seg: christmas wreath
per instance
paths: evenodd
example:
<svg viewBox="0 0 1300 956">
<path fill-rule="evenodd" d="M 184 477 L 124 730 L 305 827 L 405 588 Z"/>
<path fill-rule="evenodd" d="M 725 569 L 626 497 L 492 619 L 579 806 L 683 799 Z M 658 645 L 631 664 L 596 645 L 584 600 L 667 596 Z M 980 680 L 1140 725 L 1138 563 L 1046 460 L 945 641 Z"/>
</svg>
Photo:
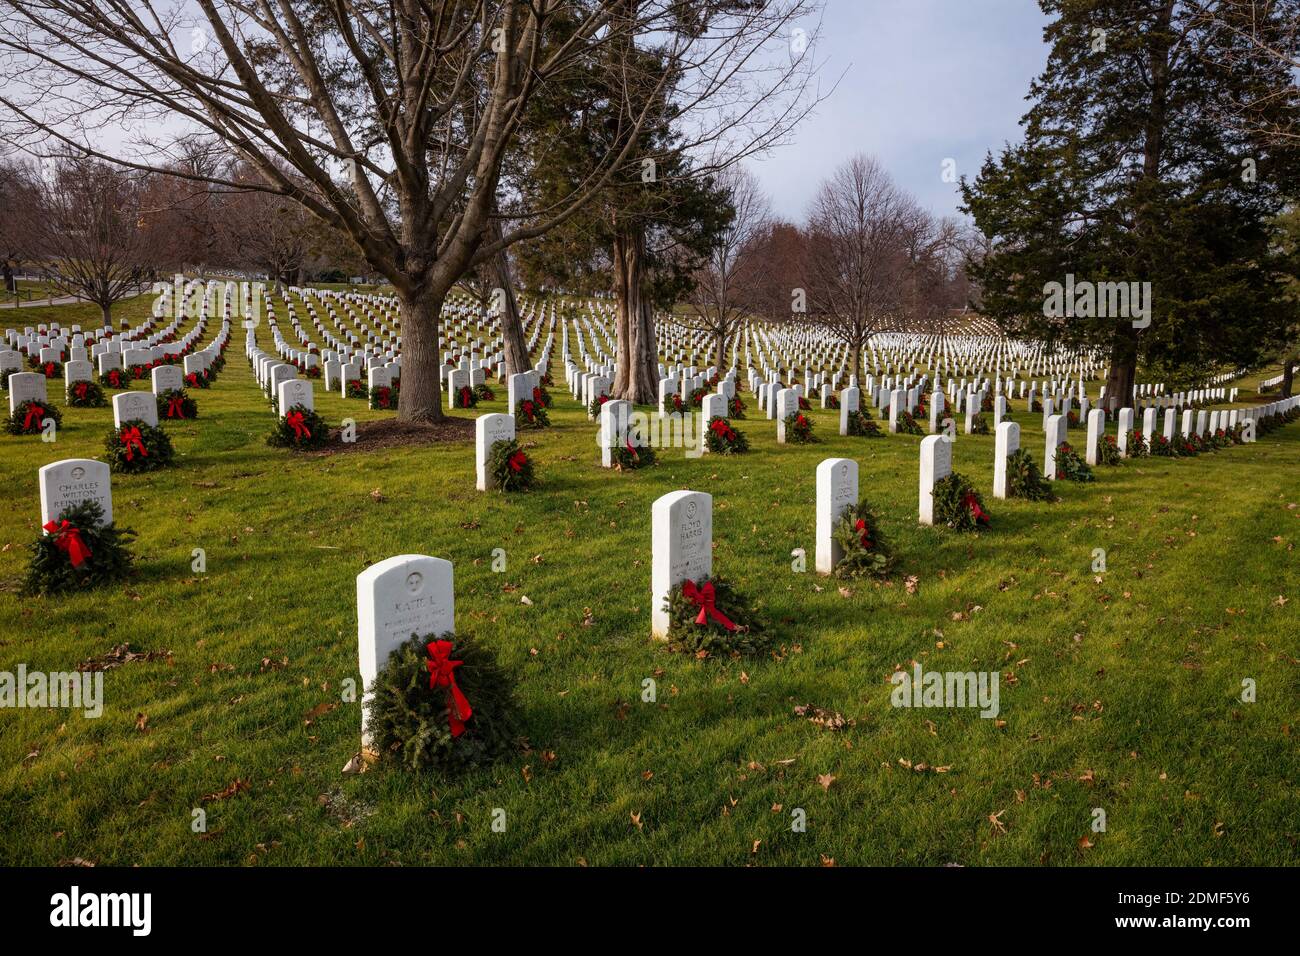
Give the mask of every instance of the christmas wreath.
<svg viewBox="0 0 1300 956">
<path fill-rule="evenodd" d="M 1008 497 L 1037 501 L 1050 500 L 1054 497 L 1051 488 L 1051 482 L 1044 477 L 1030 454 L 1023 449 L 1018 449 L 1006 457 L 1006 492 Z"/>
<path fill-rule="evenodd" d="M 456 390 L 453 397 L 453 406 L 457 408 L 468 409 L 476 407 L 478 402 L 477 397 L 471 387 L 463 385 Z"/>
<path fill-rule="evenodd" d="M 1075 428 L 1079 426 L 1080 422 L 1080 418 L 1077 411 L 1072 410 L 1067 413 L 1067 424 L 1069 428 Z"/>
<path fill-rule="evenodd" d="M 692 390 L 689 396 L 689 407 L 693 409 L 701 409 L 703 400 L 706 395 L 710 394 L 710 390 L 703 385 Z"/>
<path fill-rule="evenodd" d="M 587 408 L 589 419 L 599 421 L 602 407 L 611 400 L 609 396 L 604 394 L 596 396 Z"/>
<path fill-rule="evenodd" d="M 877 422 L 873 420 L 868 412 L 860 408 L 848 413 L 846 423 L 846 431 L 849 436 L 883 437 L 884 433 Z"/>
<path fill-rule="evenodd" d="M 623 446 L 613 448 L 611 457 L 616 470 L 622 471 L 633 470 L 654 465 L 656 461 L 656 452 L 652 446 L 633 446 L 629 437 L 627 438 Z"/>
<path fill-rule="evenodd" d="M 20 403 L 7 421 L 6 430 L 12 435 L 36 435 L 42 433 L 44 420 L 53 419 L 57 430 L 62 424 L 61 413 L 55 407 L 44 401 L 34 400 L 27 400 Z"/>
<path fill-rule="evenodd" d="M 1128 457 L 1133 458 L 1144 458 L 1150 456 L 1150 448 L 1143 434 L 1140 430 L 1130 430 L 1127 434 L 1127 440 L 1126 449 Z"/>
<path fill-rule="evenodd" d="M 312 450 L 322 447 L 329 442 L 329 426 L 319 414 L 301 405 L 293 405 L 285 415 L 277 418 L 275 425 L 267 439 L 267 444 L 273 447 L 285 447 Z"/>
<path fill-rule="evenodd" d="M 515 439 L 495 441 L 489 451 L 488 469 L 493 485 L 505 492 L 531 490 L 537 483 L 533 462 L 521 448 Z"/>
<path fill-rule="evenodd" d="M 742 420 L 746 418 L 746 406 L 739 396 L 733 396 L 728 403 L 728 417 L 734 419 Z"/>
<path fill-rule="evenodd" d="M 843 556 L 834 567 L 835 575 L 842 578 L 873 577 L 883 577 L 889 572 L 895 561 L 892 551 L 884 540 L 879 529 L 877 517 L 865 498 L 856 505 L 846 507 L 832 532 L 833 539 L 843 552 Z"/>
<path fill-rule="evenodd" d="M 978 435 L 986 435 L 990 433 L 990 428 L 988 422 L 983 413 L 976 413 L 971 420 L 971 434 Z"/>
<path fill-rule="evenodd" d="M 193 399 L 182 389 L 175 389 L 162 392 L 156 397 L 158 416 L 160 420 L 184 420 L 197 418 L 198 412 L 197 402 Z"/>
<path fill-rule="evenodd" d="M 832 393 L 827 396 L 826 407 L 829 409 L 839 410 L 840 406 L 840 400 L 837 394 Z"/>
<path fill-rule="evenodd" d="M 368 399 L 369 393 L 366 384 L 357 378 L 346 382 L 345 397 L 353 399 Z"/>
<path fill-rule="evenodd" d="M 545 428 L 550 426 L 549 418 L 545 406 L 539 402 L 528 399 L 522 399 L 518 404 L 515 410 L 516 423 L 522 427 L 535 428 Z"/>
<path fill-rule="evenodd" d="M 510 751 L 516 741 L 517 715 L 513 678 L 501 667 L 494 653 L 467 635 L 458 637 L 449 632 L 437 638 L 414 636 L 394 650 L 372 684 L 373 698 L 368 704 L 368 727 L 372 743 L 381 758 L 395 760 L 413 770 L 457 771 L 489 763 Z"/>
<path fill-rule="evenodd" d="M 676 392 L 672 394 L 671 399 L 672 410 L 679 413 L 684 410 L 684 404 L 680 394 Z"/>
<path fill-rule="evenodd" d="M 802 444 L 810 443 L 815 441 L 812 422 L 799 410 L 784 418 L 785 434 L 787 442 Z"/>
<path fill-rule="evenodd" d="M 38 363 L 37 370 L 44 374 L 47 379 L 59 377 L 63 375 L 63 363 L 54 359 L 43 363 Z"/>
<path fill-rule="evenodd" d="M 473 387 L 475 396 L 478 401 L 495 401 L 495 395 L 492 389 L 485 383 L 481 383 Z"/>
<path fill-rule="evenodd" d="M 99 382 L 102 386 L 114 389 L 123 389 L 129 387 L 129 383 L 123 370 L 113 368 L 107 370 L 99 376 Z"/>
<path fill-rule="evenodd" d="M 148 378 L 153 366 L 151 362 L 150 364 L 133 364 L 127 368 L 127 373 L 130 378 L 136 380 L 142 380 Z"/>
<path fill-rule="evenodd" d="M 388 410 L 396 407 L 397 401 L 391 386 L 377 385 L 369 390 L 368 401 L 370 409 L 377 409 Z"/>
<path fill-rule="evenodd" d="M 1043 411 L 1043 407 L 1042 403 L 1039 399 L 1035 398 L 1030 404 L 1029 412 L 1033 413 L 1035 412 L 1040 413 Z"/>
<path fill-rule="evenodd" d="M 802 411 L 811 411 L 811 404 L 806 398 L 801 395 L 798 398 L 798 409 Z"/>
<path fill-rule="evenodd" d="M 1229 436 L 1233 444 L 1238 445 L 1244 444 L 1244 427 L 1240 422 L 1229 429 Z"/>
<path fill-rule="evenodd" d="M 174 457 L 174 450 L 168 436 L 161 428 L 149 425 L 141 420 L 131 420 L 109 431 L 105 441 L 106 457 L 111 471 L 115 473 L 138 473 L 152 471 L 171 465 Z"/>
<path fill-rule="evenodd" d="M 194 372 L 188 373 L 184 376 L 184 380 L 186 387 L 200 389 L 206 389 L 210 388 L 210 381 L 207 369 L 202 372 Z"/>
<path fill-rule="evenodd" d="M 1154 436 L 1149 446 L 1151 455 L 1158 457 L 1178 457 L 1179 453 L 1175 444 L 1162 434 Z"/>
<path fill-rule="evenodd" d="M 743 433 L 733 428 L 728 420 L 719 416 L 715 416 L 710 420 L 705 438 L 707 448 L 711 453 L 726 454 L 733 454 L 747 452 L 749 447 L 747 439 Z"/>
<path fill-rule="evenodd" d="M 67 390 L 67 404 L 71 407 L 91 407 L 96 408 L 103 407 L 108 403 L 103 390 L 97 383 L 86 380 L 81 380 L 71 384 Z"/>
<path fill-rule="evenodd" d="M 546 409 L 553 407 L 553 398 L 546 389 L 540 386 L 535 386 L 533 390 L 533 401 Z"/>
<path fill-rule="evenodd" d="M 906 411 L 900 411 L 896 423 L 897 432 L 901 434 L 914 435 L 922 435 L 923 431 L 921 427 L 910 413 Z"/>
<path fill-rule="evenodd" d="M 982 397 L 980 411 L 984 413 L 991 413 L 994 409 L 994 399 L 992 394 L 985 392 Z"/>
<path fill-rule="evenodd" d="M 1210 436 L 1208 440 L 1211 446 L 1215 449 L 1220 449 L 1230 447 L 1234 442 L 1225 429 L 1219 428 Z"/>
<path fill-rule="evenodd" d="M 1189 433 L 1188 435 L 1179 437 L 1175 439 L 1175 446 L 1180 457 L 1195 457 L 1199 455 L 1202 450 L 1200 439 L 1195 433 Z"/>
<path fill-rule="evenodd" d="M 1056 479 L 1084 483 L 1094 481 L 1094 475 L 1091 468 L 1077 452 L 1069 442 L 1063 442 L 1056 447 Z"/>
<path fill-rule="evenodd" d="M 750 601 L 725 579 L 715 577 L 694 581 L 688 580 L 668 593 L 664 607 L 669 616 L 668 644 L 671 649 L 704 657 L 716 654 L 728 656 L 746 655 L 762 651 L 768 642 L 765 636 L 766 628 L 756 613 Z"/>
<path fill-rule="evenodd" d="M 968 478 L 955 472 L 935 483 L 933 491 L 933 506 L 936 522 L 958 531 L 980 530 L 990 526 L 991 518 L 983 509 L 982 499 Z"/>
<path fill-rule="evenodd" d="M 1098 439 L 1096 454 L 1098 465 L 1117 466 L 1122 458 L 1115 435 L 1103 434 Z"/>
<path fill-rule="evenodd" d="M 44 533 L 30 545 L 31 556 L 22 592 L 27 595 L 63 593 L 95 587 L 124 579 L 129 572 L 133 557 L 127 545 L 135 532 L 102 523 L 103 510 L 96 501 L 87 501 L 64 510 L 55 520 L 44 524 Z"/>
</svg>

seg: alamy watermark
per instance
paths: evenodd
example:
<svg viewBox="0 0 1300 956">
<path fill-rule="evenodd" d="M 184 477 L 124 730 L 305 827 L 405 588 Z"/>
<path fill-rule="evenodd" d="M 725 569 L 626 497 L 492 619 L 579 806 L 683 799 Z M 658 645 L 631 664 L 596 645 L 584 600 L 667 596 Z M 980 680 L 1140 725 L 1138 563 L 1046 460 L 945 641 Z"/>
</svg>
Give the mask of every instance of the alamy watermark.
<svg viewBox="0 0 1300 956">
<path fill-rule="evenodd" d="M 1049 318 L 1118 318 L 1131 320 L 1134 328 L 1145 328 L 1150 325 L 1152 305 L 1151 282 L 1118 282 L 1110 281 L 1097 283 L 1087 280 L 1077 281 L 1073 273 L 1067 274 L 1065 283 L 1051 281 L 1043 285 L 1043 315 Z"/>
<path fill-rule="evenodd" d="M 920 664 L 916 662 L 912 672 L 900 670 L 891 675 L 890 681 L 895 687 L 891 694 L 891 705 L 900 708 L 980 708 L 980 717 L 995 718 L 1000 713 L 998 672 L 951 672 L 923 671 Z"/>
<path fill-rule="evenodd" d="M 103 712 L 103 672 L 54 672 L 28 671 L 25 664 L 19 664 L 16 672 L 0 671 L 0 709 L 41 709 L 48 708 L 82 710 L 85 717 L 91 719 L 99 718 Z"/>
</svg>

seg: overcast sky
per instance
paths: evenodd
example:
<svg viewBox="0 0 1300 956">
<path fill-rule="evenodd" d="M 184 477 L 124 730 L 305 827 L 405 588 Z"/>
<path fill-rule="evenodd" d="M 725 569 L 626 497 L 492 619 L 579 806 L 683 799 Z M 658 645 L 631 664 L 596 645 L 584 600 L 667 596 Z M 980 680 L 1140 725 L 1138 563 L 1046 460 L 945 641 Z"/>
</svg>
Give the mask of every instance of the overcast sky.
<svg viewBox="0 0 1300 956">
<path fill-rule="evenodd" d="M 785 218 L 801 220 L 821 180 L 846 158 L 859 151 L 876 156 L 894 178 L 937 216 L 955 214 L 959 199 L 955 184 L 941 181 L 943 159 L 955 159 L 957 175 L 973 175 L 987 151 L 1017 140 L 1029 84 L 1045 65 L 1047 49 L 1041 37 L 1046 21 L 1035 0 L 826 0 L 822 33 L 817 45 L 825 89 L 843 72 L 838 88 L 799 129 L 794 140 L 750 166 L 771 195 L 775 211 Z"/>
</svg>

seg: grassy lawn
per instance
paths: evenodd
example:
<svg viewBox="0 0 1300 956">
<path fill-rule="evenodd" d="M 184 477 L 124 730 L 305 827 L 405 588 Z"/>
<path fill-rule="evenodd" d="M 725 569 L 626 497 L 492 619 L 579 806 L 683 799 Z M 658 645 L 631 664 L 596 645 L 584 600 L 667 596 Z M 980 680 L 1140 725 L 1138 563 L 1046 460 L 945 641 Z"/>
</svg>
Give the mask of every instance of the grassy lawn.
<svg viewBox="0 0 1300 956">
<path fill-rule="evenodd" d="M 113 478 L 117 523 L 137 530 L 137 578 L 120 589 L 58 600 L 16 595 L 39 519 L 36 468 L 61 458 L 100 456 L 111 410 L 66 409 L 57 445 L 0 435 L 7 504 L 0 517 L 0 670 L 68 670 L 122 642 L 167 656 L 106 671 L 102 718 L 55 710 L 0 711 L 0 862 L 131 864 L 654 864 L 1277 865 L 1300 861 L 1299 662 L 1300 424 L 1200 459 L 1136 461 L 1099 471 L 1096 484 L 1060 486 L 1058 504 L 992 500 L 993 437 L 958 437 L 954 465 L 984 492 L 995 528 L 976 537 L 916 526 L 919 437 L 838 438 L 838 412 L 812 412 L 820 444 L 783 447 L 747 392 L 749 455 L 691 460 L 666 449 L 656 469 L 620 475 L 600 469 L 595 427 L 564 387 L 557 338 L 554 428 L 524 435 L 545 487 L 515 498 L 473 491 L 473 443 L 300 458 L 264 445 L 273 417 L 250 373 L 236 329 L 222 376 L 199 400 L 199 421 L 169 426 L 180 466 L 158 475 Z M 455 562 L 458 629 L 488 641 L 517 675 L 528 740 L 517 756 L 459 779 L 381 769 L 350 777 L 340 771 L 359 746 L 359 705 L 340 702 L 340 682 L 357 676 L 355 576 L 370 563 L 409 551 Z M 714 495 L 715 568 L 759 599 L 784 636 L 773 658 L 702 662 L 669 652 L 649 638 L 651 502 L 680 487 Z M 791 571 L 791 549 L 813 550 L 815 466 L 826 456 L 853 457 L 902 564 L 891 582 L 847 585 Z M 965 710 L 891 708 L 889 674 L 917 660 L 928 670 L 1000 670 L 1001 723 Z M 3 314 L 8 325 L 92 320 L 94 305 Z M 382 415 L 317 387 L 317 409 L 329 422 Z M 809 703 L 854 720 L 848 730 L 828 731 L 792 713 Z M 1015 401 L 1024 446 L 1042 463 L 1042 422 Z M 144 314 L 140 299 L 115 309 L 115 320 Z M 505 411 L 505 386 L 477 411 Z M 1243 678 L 1257 682 L 1258 702 L 1240 701 Z M 191 571 L 192 549 L 206 549 L 207 573 Z M 492 573 L 491 551 L 507 550 L 507 572 Z M 807 811 L 807 833 L 791 832 L 793 809 Z M 657 680 L 658 702 L 641 702 L 644 679 Z M 1106 810 L 1107 832 L 1091 833 L 1094 807 Z M 207 811 L 207 833 L 191 832 L 196 808 Z M 1095 548 L 1106 549 L 1107 572 L 1092 573 Z M 493 808 L 506 810 L 506 832 L 492 832 Z"/>
</svg>

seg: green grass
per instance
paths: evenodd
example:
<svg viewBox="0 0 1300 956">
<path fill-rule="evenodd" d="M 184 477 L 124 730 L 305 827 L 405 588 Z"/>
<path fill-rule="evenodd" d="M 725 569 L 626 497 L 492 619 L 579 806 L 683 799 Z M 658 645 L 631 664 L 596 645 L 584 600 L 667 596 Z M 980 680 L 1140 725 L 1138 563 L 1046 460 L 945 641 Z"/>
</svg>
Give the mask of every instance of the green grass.
<svg viewBox="0 0 1300 956">
<path fill-rule="evenodd" d="M 1044 505 L 991 500 L 993 438 L 959 436 L 954 464 L 984 491 L 995 529 L 972 537 L 916 525 L 917 438 L 839 439 L 836 413 L 813 411 L 821 444 L 781 447 L 748 392 L 750 455 L 689 460 L 665 450 L 656 469 L 620 475 L 599 469 L 594 426 L 557 380 L 552 430 L 526 434 L 546 485 L 528 496 L 475 493 L 472 444 L 299 458 L 263 444 L 273 418 L 250 374 L 237 330 L 221 380 L 198 397 L 200 420 L 170 427 L 180 467 L 158 475 L 114 478 L 116 520 L 139 531 L 137 579 L 116 590 L 50 601 L 15 594 L 38 523 L 37 467 L 60 458 L 99 455 L 111 412 L 68 409 L 57 445 L 3 436 L 0 463 L 8 505 L 0 516 L 0 669 L 65 670 L 124 641 L 172 657 L 108 670 L 103 718 L 45 709 L 0 711 L 0 862 L 48 865 L 77 858 L 107 864 L 771 864 L 1162 865 L 1295 864 L 1300 857 L 1296 544 L 1300 534 L 1300 424 L 1200 459 L 1135 461 L 1100 471 L 1096 484 L 1058 487 L 1062 502 Z M 518 675 L 529 750 L 459 780 L 380 769 L 352 777 L 340 772 L 359 744 L 359 705 L 340 702 L 340 683 L 356 676 L 355 576 L 369 564 L 403 551 L 437 555 L 455 562 L 458 628 L 484 639 Z M 671 654 L 649 637 L 650 507 L 657 496 L 685 487 L 714 495 L 715 568 L 756 597 L 785 633 L 777 659 L 703 662 Z M 792 548 L 813 549 L 814 468 L 826 456 L 852 456 L 903 563 L 891 583 L 847 585 L 790 570 Z M 916 659 L 928 670 L 1000 670 L 1002 727 L 969 711 L 892 709 L 888 675 Z M 329 421 L 380 416 L 318 388 L 318 409 Z M 801 703 L 842 712 L 855 726 L 828 732 L 791 713 Z M 1025 446 L 1042 462 L 1041 416 L 1018 413 Z M 76 306 L 43 310 L 43 321 L 80 322 Z M 204 800 L 239 779 L 250 785 L 235 797 Z M 1241 703 L 1241 680 L 1257 681 L 1258 703 Z M 793 808 L 807 811 L 807 833 L 790 832 Z M 1107 833 L 1089 831 L 1095 807 L 1107 811 Z M 191 572 L 192 549 L 206 549 L 207 573 Z M 508 552 L 507 573 L 492 573 L 493 548 Z M 478 412 L 506 410 L 504 386 Z M 194 809 L 207 810 L 207 833 L 191 832 Z M 1106 549 L 1108 571 L 1092 573 L 1094 548 Z M 640 700 L 645 679 L 657 681 L 657 703 Z M 506 832 L 492 831 L 493 808 L 506 810 Z M 114 314 L 137 318 L 146 306 L 133 301 Z"/>
</svg>

